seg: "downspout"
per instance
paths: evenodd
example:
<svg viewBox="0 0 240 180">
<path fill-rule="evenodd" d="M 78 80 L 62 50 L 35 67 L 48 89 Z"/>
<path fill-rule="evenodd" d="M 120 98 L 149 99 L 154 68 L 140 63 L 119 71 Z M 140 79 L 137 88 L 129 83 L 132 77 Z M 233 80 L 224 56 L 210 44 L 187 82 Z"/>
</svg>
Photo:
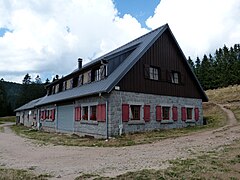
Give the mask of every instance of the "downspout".
<svg viewBox="0 0 240 180">
<path fill-rule="evenodd" d="M 121 137 L 122 133 L 123 125 L 122 118 L 120 118 L 119 123 L 119 134 Z M 120 106 L 122 106 L 122 96 L 120 91 L 119 90 L 120 96 Z"/>
<path fill-rule="evenodd" d="M 106 135 L 107 137 L 107 141 L 109 138 L 109 134 L 108 129 L 109 131 L 109 127 L 108 123 L 109 125 L 108 120 L 108 99 L 106 99 L 106 127 L 107 131 Z"/>
</svg>

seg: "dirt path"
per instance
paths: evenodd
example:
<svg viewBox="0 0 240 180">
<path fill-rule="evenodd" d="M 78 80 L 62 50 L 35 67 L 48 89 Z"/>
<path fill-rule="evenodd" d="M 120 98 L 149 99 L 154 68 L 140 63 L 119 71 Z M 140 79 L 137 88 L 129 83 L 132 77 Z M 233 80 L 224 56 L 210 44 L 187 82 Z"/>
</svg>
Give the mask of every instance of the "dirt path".
<svg viewBox="0 0 240 180">
<path fill-rule="evenodd" d="M 53 146 L 39 146 L 33 143 L 29 140 L 18 136 L 11 132 L 10 128 L 6 126 L 4 128 L 4 132 L 0 132 L 0 165 L 13 168 L 29 169 L 35 169 L 35 173 L 50 173 L 59 178 L 64 179 L 73 179 L 82 173 L 93 173 L 105 176 L 113 176 L 124 173 L 127 171 L 134 171 L 149 168 L 163 168 L 167 166 L 166 161 L 178 158 L 185 158 L 193 156 L 194 152 L 198 153 L 202 151 L 207 151 L 219 148 L 219 146 L 230 144 L 236 139 L 240 139 L 240 126 L 237 122 L 232 112 L 221 105 L 221 108 L 227 113 L 229 121 L 228 124 L 224 127 L 214 130 L 197 133 L 173 139 L 167 139 L 151 144 L 140 145 L 128 147 L 112 148 L 88 147 L 75 147 Z"/>
</svg>

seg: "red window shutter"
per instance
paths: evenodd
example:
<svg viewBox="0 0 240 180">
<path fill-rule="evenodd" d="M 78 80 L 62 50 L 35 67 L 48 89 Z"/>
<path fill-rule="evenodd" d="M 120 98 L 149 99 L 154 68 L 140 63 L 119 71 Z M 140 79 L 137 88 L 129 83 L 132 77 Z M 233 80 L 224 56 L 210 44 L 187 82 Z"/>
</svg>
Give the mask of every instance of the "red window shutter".
<svg viewBox="0 0 240 180">
<path fill-rule="evenodd" d="M 101 104 L 97 105 L 97 121 L 104 122 L 106 121 L 106 104 Z"/>
<path fill-rule="evenodd" d="M 54 122 L 55 118 L 55 109 L 52 109 L 51 112 L 51 118 Z"/>
<path fill-rule="evenodd" d="M 172 107 L 173 116 L 173 120 L 176 121 L 178 120 L 178 116 L 177 107 L 175 106 Z"/>
<path fill-rule="evenodd" d="M 182 112 L 181 111 L 182 114 L 182 121 L 186 121 L 186 108 L 184 107 L 181 108 Z"/>
<path fill-rule="evenodd" d="M 47 110 L 43 111 L 43 120 L 47 119 L 46 118 L 46 111 Z"/>
<path fill-rule="evenodd" d="M 156 119 L 157 121 L 161 121 L 162 119 L 162 113 L 161 106 L 156 106 Z"/>
<path fill-rule="evenodd" d="M 81 108 L 79 107 L 75 107 L 75 121 L 80 121 L 81 119 Z"/>
<path fill-rule="evenodd" d="M 199 108 L 196 107 L 194 110 L 195 114 L 195 120 L 198 121 L 199 119 Z"/>
<path fill-rule="evenodd" d="M 150 105 L 144 105 L 144 120 L 147 122 L 151 121 L 150 120 Z"/>
<path fill-rule="evenodd" d="M 128 122 L 129 120 L 129 105 L 127 104 L 122 104 L 122 121 L 124 122 Z"/>
<path fill-rule="evenodd" d="M 101 104 L 100 104 L 98 105 L 97 106 L 97 121 L 101 121 L 102 115 L 102 111 Z"/>
<path fill-rule="evenodd" d="M 106 104 L 102 104 L 101 107 L 101 119 L 104 123 L 106 120 Z"/>
</svg>

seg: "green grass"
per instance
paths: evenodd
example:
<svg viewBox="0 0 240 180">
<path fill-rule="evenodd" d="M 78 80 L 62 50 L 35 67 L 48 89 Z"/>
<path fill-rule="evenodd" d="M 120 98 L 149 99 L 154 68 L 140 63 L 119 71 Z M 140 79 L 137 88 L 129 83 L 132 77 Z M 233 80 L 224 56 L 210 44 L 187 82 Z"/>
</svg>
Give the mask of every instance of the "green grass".
<svg viewBox="0 0 240 180">
<path fill-rule="evenodd" d="M 20 179 L 25 180 L 46 180 L 51 177 L 52 177 L 51 175 L 47 174 L 36 175 L 30 171 L 19 169 L 9 169 L 2 167 L 0 167 L 0 180 L 22 180 Z"/>
<path fill-rule="evenodd" d="M 6 117 L 0 117 L 0 123 L 7 122 L 16 122 L 16 117 L 14 116 L 8 116 Z"/>
<path fill-rule="evenodd" d="M 118 176 L 113 178 L 105 177 L 96 177 L 95 180 L 107 180 L 111 179 L 112 180 L 116 179 L 120 180 L 133 179 L 155 180 L 160 179 L 164 180 L 191 179 L 240 179 L 240 151 L 239 153 L 240 146 L 240 142 L 238 139 L 234 144 L 223 147 L 221 151 L 214 151 L 206 152 L 194 158 L 188 159 L 178 159 L 169 161 L 170 165 L 167 169 L 163 170 L 144 169 L 144 170 L 133 172 L 129 172 Z"/>
<path fill-rule="evenodd" d="M 42 144 L 64 145 L 71 146 L 87 146 L 92 147 L 90 146 L 99 147 L 118 147 L 135 145 L 142 144 L 152 143 L 158 141 L 169 138 L 174 138 L 201 131 L 205 131 L 206 129 L 210 129 L 220 127 L 226 123 L 226 117 L 219 107 L 212 104 L 208 104 L 204 105 L 204 111 L 205 111 L 204 115 L 207 120 L 208 124 L 205 126 L 196 126 L 178 129 L 161 130 L 130 134 L 123 135 L 119 137 L 113 138 L 106 142 L 104 139 L 93 139 L 80 137 L 74 134 L 68 134 L 52 133 L 34 130 L 23 126 L 18 126 L 16 125 L 12 126 L 12 130 L 17 134 L 31 139 L 38 140 L 35 142 Z"/>
</svg>

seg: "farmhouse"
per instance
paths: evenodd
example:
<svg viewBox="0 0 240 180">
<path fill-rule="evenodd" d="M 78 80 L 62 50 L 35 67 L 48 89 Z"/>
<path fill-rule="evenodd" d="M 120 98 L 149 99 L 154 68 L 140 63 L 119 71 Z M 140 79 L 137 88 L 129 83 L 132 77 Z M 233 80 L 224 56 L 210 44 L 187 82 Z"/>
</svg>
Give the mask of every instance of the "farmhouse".
<svg viewBox="0 0 240 180">
<path fill-rule="evenodd" d="M 82 135 L 88 135 L 96 137 L 107 137 L 140 131 L 148 131 L 158 129 L 178 128 L 195 125 L 203 125 L 203 117 L 202 102 L 208 99 L 195 75 L 188 64 L 184 55 L 168 25 L 168 23 L 100 57 L 83 66 L 82 65 L 82 59 L 78 59 L 78 69 L 64 77 L 51 83 L 47 87 L 47 95 L 39 99 L 32 101 L 16 110 L 17 120 L 25 125 L 34 125 L 46 130 L 51 131 L 76 133 Z"/>
</svg>

